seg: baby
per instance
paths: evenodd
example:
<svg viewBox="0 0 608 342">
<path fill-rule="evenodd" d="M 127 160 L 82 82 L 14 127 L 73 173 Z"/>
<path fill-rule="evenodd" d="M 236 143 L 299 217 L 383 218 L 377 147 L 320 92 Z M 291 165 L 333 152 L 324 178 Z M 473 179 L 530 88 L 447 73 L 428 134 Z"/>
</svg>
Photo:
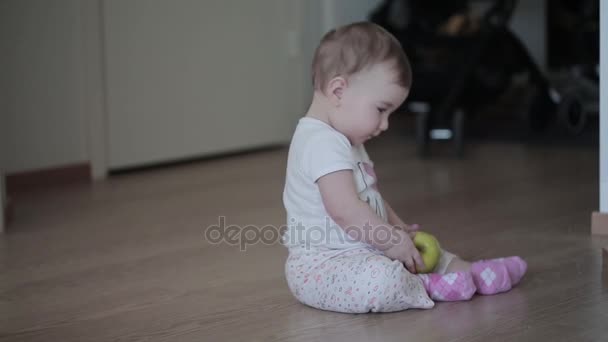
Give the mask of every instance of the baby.
<svg viewBox="0 0 608 342">
<path fill-rule="evenodd" d="M 409 62 L 398 41 L 380 26 L 367 22 L 348 25 L 328 32 L 322 39 L 315 53 L 312 66 L 314 94 L 309 110 L 299 121 L 290 145 L 283 199 L 287 213 L 288 227 L 283 236 L 283 243 L 290 251 L 285 267 L 287 283 L 292 293 L 300 302 L 319 309 L 350 313 L 389 312 L 415 308 L 430 308 L 434 306 L 433 300 L 442 301 L 468 300 L 476 293 L 487 295 L 508 291 L 521 280 L 528 266 L 519 256 L 468 263 L 445 250 L 432 274 L 416 274 L 424 265 L 411 239 L 419 227 L 406 225 L 379 193 L 373 164 L 366 152 L 364 143 L 388 129 L 389 115 L 404 102 L 411 87 L 412 78 Z"/>
</svg>

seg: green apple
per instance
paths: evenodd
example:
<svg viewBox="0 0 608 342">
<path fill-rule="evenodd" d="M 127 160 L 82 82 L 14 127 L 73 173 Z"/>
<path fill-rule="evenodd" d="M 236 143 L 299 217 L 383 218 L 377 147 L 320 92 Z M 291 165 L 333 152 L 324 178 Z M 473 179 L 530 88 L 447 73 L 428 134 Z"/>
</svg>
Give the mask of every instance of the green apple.
<svg viewBox="0 0 608 342">
<path fill-rule="evenodd" d="M 432 235 L 426 232 L 418 231 L 416 233 L 413 241 L 415 246 L 419 251 L 425 265 L 424 269 L 417 269 L 417 273 L 428 273 L 432 271 L 437 265 L 439 261 L 441 255 L 441 251 L 440 246 L 436 238 Z"/>
</svg>

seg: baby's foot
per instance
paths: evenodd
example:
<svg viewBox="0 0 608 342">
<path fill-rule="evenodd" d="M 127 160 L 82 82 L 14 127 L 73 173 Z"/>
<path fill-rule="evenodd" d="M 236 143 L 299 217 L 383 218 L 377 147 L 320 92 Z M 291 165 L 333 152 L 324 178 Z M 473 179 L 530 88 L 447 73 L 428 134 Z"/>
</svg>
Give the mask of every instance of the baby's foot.
<svg viewBox="0 0 608 342">
<path fill-rule="evenodd" d="M 486 261 L 479 261 L 472 264 L 471 271 L 475 285 L 476 285 L 478 294 L 490 295 L 508 291 L 512 288 L 508 270 L 504 263 L 493 260 Z"/>
<path fill-rule="evenodd" d="M 426 290 L 429 295 L 433 300 L 444 301 L 465 301 L 470 299 L 474 295 L 476 288 L 472 276 L 470 272 L 459 271 L 457 272 L 442 274 L 433 273 L 429 274 L 420 274 L 418 275 L 422 280 Z"/>
<path fill-rule="evenodd" d="M 508 271 L 511 282 L 512 287 L 519 283 L 523 277 L 527 270 L 527 265 L 526 261 L 521 258 L 517 256 L 513 256 L 509 257 L 501 258 L 491 260 L 495 261 L 500 262 L 504 264 Z"/>
</svg>

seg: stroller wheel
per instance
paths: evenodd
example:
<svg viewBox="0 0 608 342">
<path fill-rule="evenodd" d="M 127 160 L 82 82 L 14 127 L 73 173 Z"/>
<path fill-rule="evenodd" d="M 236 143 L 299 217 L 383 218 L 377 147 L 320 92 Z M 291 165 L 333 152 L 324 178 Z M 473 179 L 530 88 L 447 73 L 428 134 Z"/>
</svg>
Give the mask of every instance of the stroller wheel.
<svg viewBox="0 0 608 342">
<path fill-rule="evenodd" d="M 465 113 L 461 110 L 457 110 L 454 114 L 452 120 L 453 137 L 454 149 L 455 155 L 461 159 L 464 155 L 464 146 L 465 124 Z"/>
<path fill-rule="evenodd" d="M 560 103 L 558 109 L 558 117 L 562 124 L 570 134 L 575 136 L 581 134 L 585 127 L 587 122 L 587 116 L 582 104 L 578 97 L 574 95 L 568 95 L 563 97 L 563 99 Z"/>
<path fill-rule="evenodd" d="M 416 119 L 416 132 L 417 152 L 420 157 L 426 157 L 428 154 L 429 133 L 430 115 L 428 112 L 422 112 L 417 114 Z"/>
</svg>

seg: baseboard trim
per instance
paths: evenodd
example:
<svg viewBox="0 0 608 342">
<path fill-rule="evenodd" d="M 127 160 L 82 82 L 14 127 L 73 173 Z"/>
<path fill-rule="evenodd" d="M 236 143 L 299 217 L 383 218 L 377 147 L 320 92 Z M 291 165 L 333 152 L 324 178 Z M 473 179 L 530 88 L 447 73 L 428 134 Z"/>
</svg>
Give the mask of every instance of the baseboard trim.
<svg viewBox="0 0 608 342">
<path fill-rule="evenodd" d="M 6 191 L 8 196 L 35 189 L 45 187 L 77 183 L 86 183 L 91 182 L 91 168 L 89 163 L 81 163 L 45 169 L 20 172 L 6 175 Z"/>
</svg>

